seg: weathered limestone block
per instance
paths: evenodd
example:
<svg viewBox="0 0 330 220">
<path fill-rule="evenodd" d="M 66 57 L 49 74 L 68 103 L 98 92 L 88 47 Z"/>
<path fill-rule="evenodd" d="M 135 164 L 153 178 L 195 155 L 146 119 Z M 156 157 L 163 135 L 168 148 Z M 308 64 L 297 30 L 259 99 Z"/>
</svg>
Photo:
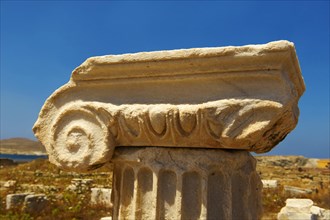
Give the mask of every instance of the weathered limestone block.
<svg viewBox="0 0 330 220">
<path fill-rule="evenodd" d="M 313 201 L 309 199 L 287 199 L 286 202 L 286 206 L 281 209 L 280 213 L 278 213 L 277 219 L 280 220 L 324 220 L 329 219 L 330 215 L 330 210 L 326 210 L 316 206 L 313 206 Z"/>
<path fill-rule="evenodd" d="M 112 217 L 108 216 L 110 217 L 103 217 L 99 220 L 112 220 Z"/>
<path fill-rule="evenodd" d="M 51 162 L 62 168 L 82 171 L 96 168 L 110 160 L 116 146 L 151 146 L 234 149 L 258 152 L 268 152 L 287 135 L 296 125 L 299 113 L 297 103 L 305 88 L 293 44 L 284 40 L 261 45 L 251 45 L 239 47 L 204 48 L 152 52 L 94 57 L 88 59 L 80 66 L 73 71 L 70 81 L 55 92 L 45 103 L 33 128 L 36 135 L 46 148 Z"/>
<path fill-rule="evenodd" d="M 23 204 L 26 196 L 27 197 L 29 194 L 27 193 L 22 193 L 18 194 L 8 194 L 6 197 L 6 209 L 20 208 Z"/>
<path fill-rule="evenodd" d="M 6 188 L 8 188 L 15 187 L 17 183 L 17 181 L 15 180 L 9 180 L 5 182 L 3 186 Z"/>
<path fill-rule="evenodd" d="M 284 190 L 287 192 L 292 194 L 293 195 L 307 194 L 311 194 L 312 192 L 312 190 L 311 189 L 307 189 L 298 187 L 290 186 L 284 186 Z"/>
<path fill-rule="evenodd" d="M 29 193 L 22 193 L 18 194 L 10 194 L 6 196 L 6 209 L 24 209 L 24 211 L 31 213 L 38 213 L 43 211 L 48 208 L 49 202 L 49 201 L 45 194 L 37 194 L 37 195 Z"/>
<path fill-rule="evenodd" d="M 33 213 L 39 213 L 43 211 L 48 208 L 49 204 L 49 201 L 45 194 L 37 194 L 35 195 L 29 195 L 25 197 L 24 202 L 24 209 L 26 212 Z"/>
<path fill-rule="evenodd" d="M 198 149 L 147 147 L 141 148 L 133 147 L 118 147 L 113 158 L 115 166 L 113 180 L 113 219 L 220 219 L 224 220 L 236 219 L 253 220 L 260 219 L 262 210 L 260 198 L 261 197 L 262 183 L 255 169 L 256 161 L 247 151 L 229 151 L 217 149 Z"/>
<path fill-rule="evenodd" d="M 112 207 L 111 198 L 111 192 L 112 190 L 108 188 L 92 188 L 91 191 L 91 204 L 94 205 L 99 205 L 110 208 Z"/>
<path fill-rule="evenodd" d="M 276 180 L 261 180 L 263 185 L 263 188 L 277 188 L 278 184 L 278 181 Z"/>
</svg>

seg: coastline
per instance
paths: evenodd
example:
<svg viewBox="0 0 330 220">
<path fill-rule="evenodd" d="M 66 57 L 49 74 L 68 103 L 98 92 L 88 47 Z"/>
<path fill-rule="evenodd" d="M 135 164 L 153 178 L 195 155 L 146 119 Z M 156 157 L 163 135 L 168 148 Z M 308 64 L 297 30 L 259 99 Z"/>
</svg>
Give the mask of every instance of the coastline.
<svg viewBox="0 0 330 220">
<path fill-rule="evenodd" d="M 42 156 L 46 156 L 49 155 L 45 152 L 39 151 L 25 151 L 10 149 L 1 149 L 0 151 L 0 155 L 6 154 L 9 155 L 29 155 Z"/>
<path fill-rule="evenodd" d="M 0 156 L 0 160 L 1 164 L 9 161 L 11 161 L 15 163 L 27 162 L 38 159 L 48 159 L 48 156 L 46 155 L 38 155 L 20 154 L 5 154 L 1 153 Z"/>
</svg>

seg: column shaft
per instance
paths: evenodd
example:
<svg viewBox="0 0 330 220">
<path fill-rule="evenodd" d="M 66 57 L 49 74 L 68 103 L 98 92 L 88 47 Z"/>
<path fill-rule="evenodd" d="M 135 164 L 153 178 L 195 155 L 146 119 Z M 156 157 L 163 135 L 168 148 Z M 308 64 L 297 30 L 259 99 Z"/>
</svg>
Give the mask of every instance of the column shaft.
<svg viewBox="0 0 330 220">
<path fill-rule="evenodd" d="M 119 148 L 116 152 L 113 160 L 115 164 L 113 180 L 113 202 L 114 206 L 113 219 L 183 219 L 242 219 L 251 220 L 260 219 L 262 210 L 261 203 L 261 193 L 262 185 L 259 177 L 255 169 L 255 159 L 246 151 L 229 151 L 216 149 L 192 149 L 152 147 L 142 148 L 131 147 L 129 148 Z"/>
</svg>

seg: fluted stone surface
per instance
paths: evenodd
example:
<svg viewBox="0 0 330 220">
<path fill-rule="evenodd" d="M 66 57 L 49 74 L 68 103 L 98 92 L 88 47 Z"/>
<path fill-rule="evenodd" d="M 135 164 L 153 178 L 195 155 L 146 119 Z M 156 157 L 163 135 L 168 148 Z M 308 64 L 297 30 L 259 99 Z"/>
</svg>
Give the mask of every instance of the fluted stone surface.
<svg viewBox="0 0 330 220">
<path fill-rule="evenodd" d="M 116 148 L 113 160 L 115 164 L 113 180 L 113 219 L 228 219 L 240 219 L 251 220 L 260 219 L 262 210 L 260 200 L 262 185 L 261 181 L 255 169 L 256 161 L 247 151 L 233 151 L 206 149 L 191 149 L 179 148 L 173 149 L 157 147 L 138 148 L 134 147 Z"/>
</svg>

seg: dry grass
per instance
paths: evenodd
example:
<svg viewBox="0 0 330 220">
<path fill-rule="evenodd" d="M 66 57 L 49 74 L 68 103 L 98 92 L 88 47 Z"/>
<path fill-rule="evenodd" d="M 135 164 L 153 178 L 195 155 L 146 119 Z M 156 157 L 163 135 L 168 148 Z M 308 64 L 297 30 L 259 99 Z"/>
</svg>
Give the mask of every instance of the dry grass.
<svg viewBox="0 0 330 220">
<path fill-rule="evenodd" d="M 90 173 L 79 174 L 71 172 L 64 172 L 60 170 L 46 160 L 42 159 L 38 159 L 29 163 L 21 164 L 17 166 L 5 167 L 1 168 L 0 173 L 0 181 L 17 180 L 17 185 L 10 188 L 2 188 L 0 191 L 1 200 L 0 213 L 0 219 L 84 219 L 92 220 L 111 215 L 111 209 L 100 206 L 96 207 L 91 206 L 90 201 L 90 191 L 86 191 L 81 193 L 76 193 L 65 190 L 73 178 L 94 179 L 94 185 L 111 188 L 112 184 L 111 172 L 113 168 L 112 163 Z M 263 189 L 263 200 L 264 215 L 263 219 L 276 219 L 276 215 L 285 204 L 286 199 L 295 197 L 308 198 L 312 199 L 316 205 L 323 208 L 330 209 L 330 191 L 329 174 L 323 169 L 308 169 L 295 166 L 286 167 L 276 166 L 270 166 L 267 164 L 259 163 L 257 169 L 262 179 L 275 179 L 279 181 L 279 187 L 272 189 Z M 5 209 L 5 199 L 7 194 L 25 192 L 29 186 L 37 186 L 33 189 L 35 193 L 45 193 L 50 200 L 50 204 L 48 209 L 41 213 L 34 214 L 34 215 L 26 213 L 19 209 L 9 211 Z M 312 194 L 296 195 L 290 194 L 284 190 L 284 185 L 295 186 L 312 190 Z M 39 185 L 50 186 L 46 189 L 38 188 Z"/>
<path fill-rule="evenodd" d="M 273 189 L 263 189 L 263 197 L 262 201 L 264 210 L 264 214 L 263 219 L 276 219 L 277 214 L 285 204 L 286 199 L 291 198 L 307 198 L 312 200 L 316 206 L 327 209 L 330 209 L 330 169 L 312 168 L 305 168 L 300 157 L 294 157 L 289 160 L 295 161 L 297 162 L 290 165 L 284 166 L 279 164 L 267 162 L 267 157 L 264 157 L 264 161 L 261 161 L 257 156 L 258 162 L 257 171 L 258 171 L 262 179 L 267 179 L 278 180 L 279 186 Z M 301 194 L 293 194 L 284 190 L 284 186 L 292 186 L 311 190 L 311 193 Z"/>
<path fill-rule="evenodd" d="M 72 172 L 64 172 L 60 170 L 46 160 L 42 159 L 38 159 L 31 162 L 9 167 L 3 167 L 0 171 L 0 177 L 1 181 L 14 180 L 18 182 L 15 186 L 8 188 L 2 188 L 0 192 L 1 201 L 0 212 L 0 220 L 15 219 L 55 219 L 78 219 L 87 220 L 99 219 L 102 217 L 111 215 L 111 210 L 103 206 L 92 206 L 90 203 L 90 198 L 91 194 L 89 190 L 83 191 L 80 193 L 72 192 L 65 189 L 71 182 L 72 178 L 93 179 L 94 185 L 111 188 L 112 182 L 111 172 L 112 170 L 112 164 L 109 164 L 99 169 L 89 173 L 79 174 Z M 34 193 L 42 193 L 46 194 L 50 202 L 50 204 L 48 208 L 42 212 L 33 214 L 26 213 L 20 209 L 6 210 L 5 197 L 9 194 L 27 192 L 31 192 L 31 187 Z M 30 185 L 30 189 L 26 188 Z"/>
</svg>

